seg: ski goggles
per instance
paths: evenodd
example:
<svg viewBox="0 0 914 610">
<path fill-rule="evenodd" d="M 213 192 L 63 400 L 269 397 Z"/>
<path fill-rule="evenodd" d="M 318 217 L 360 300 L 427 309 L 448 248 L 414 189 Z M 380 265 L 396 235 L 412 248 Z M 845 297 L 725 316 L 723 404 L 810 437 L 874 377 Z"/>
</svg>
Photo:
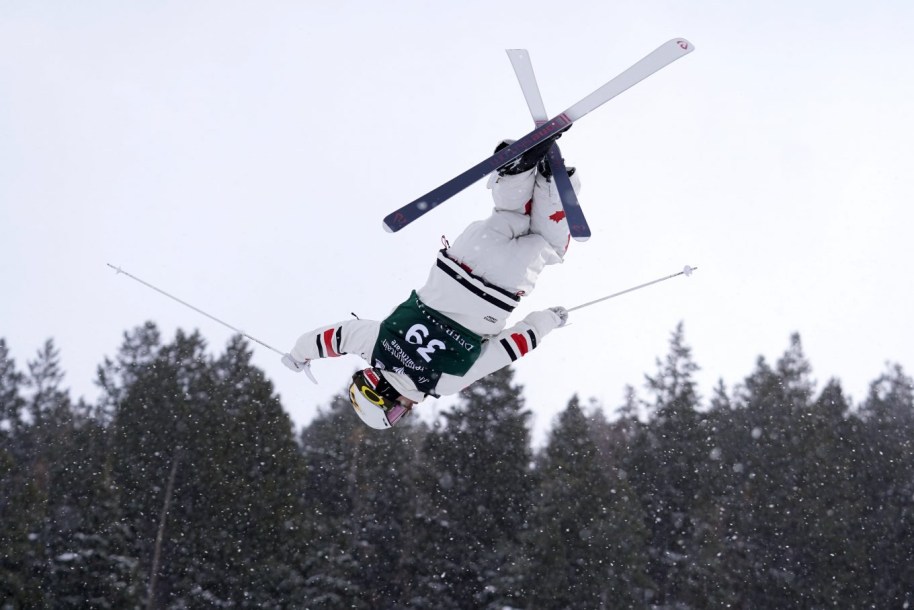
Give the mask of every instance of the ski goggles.
<svg viewBox="0 0 914 610">
<path fill-rule="evenodd" d="M 359 410 L 366 406 L 365 401 L 382 410 L 391 427 L 410 410 L 399 402 L 401 395 L 380 373 L 377 369 L 368 368 L 357 372 L 353 376 L 353 382 L 350 388 L 350 400 L 355 408 Z"/>
</svg>

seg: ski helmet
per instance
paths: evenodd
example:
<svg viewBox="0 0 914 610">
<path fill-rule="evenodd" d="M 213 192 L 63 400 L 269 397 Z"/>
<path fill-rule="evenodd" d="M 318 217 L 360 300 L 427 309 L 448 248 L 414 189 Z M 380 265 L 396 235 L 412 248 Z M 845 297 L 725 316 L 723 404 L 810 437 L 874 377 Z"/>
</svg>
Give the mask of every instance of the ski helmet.
<svg viewBox="0 0 914 610">
<path fill-rule="evenodd" d="M 384 429 L 392 427 L 410 409 L 399 402 L 401 395 L 384 377 L 378 369 L 372 368 L 367 368 L 357 372 L 353 376 L 353 381 L 349 388 L 349 394 L 350 400 L 359 418 L 370 427 L 377 429 Z"/>
</svg>

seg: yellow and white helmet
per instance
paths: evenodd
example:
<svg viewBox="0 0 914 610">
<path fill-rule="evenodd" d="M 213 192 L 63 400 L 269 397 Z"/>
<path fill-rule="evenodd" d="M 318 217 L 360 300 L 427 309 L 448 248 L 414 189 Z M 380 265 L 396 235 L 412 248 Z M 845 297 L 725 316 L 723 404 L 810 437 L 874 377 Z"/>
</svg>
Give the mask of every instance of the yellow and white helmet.
<svg viewBox="0 0 914 610">
<path fill-rule="evenodd" d="M 353 381 L 349 388 L 349 394 L 350 400 L 359 418 L 370 427 L 381 430 L 393 427 L 411 408 L 400 403 L 401 394 L 387 381 L 378 369 L 372 368 L 367 368 L 357 372 L 353 376 Z"/>
</svg>

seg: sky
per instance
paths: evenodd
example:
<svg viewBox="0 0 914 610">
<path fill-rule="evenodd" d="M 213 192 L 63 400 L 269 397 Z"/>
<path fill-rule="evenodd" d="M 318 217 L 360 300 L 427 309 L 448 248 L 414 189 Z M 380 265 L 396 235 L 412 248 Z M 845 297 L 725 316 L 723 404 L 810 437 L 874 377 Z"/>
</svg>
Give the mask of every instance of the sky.
<svg viewBox="0 0 914 610">
<path fill-rule="evenodd" d="M 572 244 L 564 265 L 548 267 L 513 319 L 553 305 L 573 306 L 696 265 L 698 271 L 573 313 L 568 327 L 556 330 L 514 368 L 540 439 L 575 392 L 614 413 L 630 384 L 641 393 L 679 322 L 698 366 L 699 392 L 708 399 L 719 379 L 732 389 L 754 370 L 759 356 L 774 363 L 798 331 L 819 389 L 836 377 L 852 400 L 859 402 L 889 361 L 914 370 L 910 228 L 914 225 L 914 37 L 914 4 L 906 1 L 622 1 L 388 2 L 197 1 L 83 2 L 5 0 L 0 9 L 0 332 L 21 370 L 48 338 L 55 339 L 73 398 L 96 399 L 95 368 L 118 351 L 125 332 L 152 319 L 170 341 L 177 329 L 200 329 L 214 354 L 223 350 L 233 332 L 108 268 L 110 262 L 284 352 L 302 332 L 351 317 L 381 319 L 425 280 L 443 234 L 453 240 L 468 223 L 489 214 L 490 197 L 482 180 L 396 235 L 382 231 L 382 217 L 486 157 L 500 139 L 525 135 L 533 126 L 504 49 L 528 48 L 548 111 L 558 114 L 664 42 L 682 36 L 697 49 L 578 122 L 560 141 L 567 164 L 577 166 L 583 185 L 580 198 L 594 235 L 588 242 Z M 306 425 L 362 365 L 356 356 L 313 363 L 319 386 L 284 368 L 273 351 L 254 345 L 254 364 L 267 372 L 297 426 Z M 443 399 L 422 405 L 428 418 L 454 403 Z"/>
</svg>

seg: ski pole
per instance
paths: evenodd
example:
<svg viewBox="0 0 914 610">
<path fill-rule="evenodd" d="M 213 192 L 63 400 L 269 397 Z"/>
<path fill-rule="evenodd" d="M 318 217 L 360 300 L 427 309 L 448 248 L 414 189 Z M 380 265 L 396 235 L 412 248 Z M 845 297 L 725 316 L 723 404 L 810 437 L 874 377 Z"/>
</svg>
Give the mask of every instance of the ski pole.
<svg viewBox="0 0 914 610">
<path fill-rule="evenodd" d="M 611 294 L 570 308 L 566 311 L 570 312 L 619 296 L 657 283 L 665 281 L 680 275 L 690 276 L 693 271 L 698 268 L 687 265 L 680 271 L 658 279 Z"/>
<path fill-rule="evenodd" d="M 197 312 L 222 325 L 230 329 L 244 337 L 259 344 L 264 347 L 282 356 L 286 354 L 275 348 L 239 329 L 192 305 L 137 277 L 119 267 L 106 263 L 108 267 L 114 269 L 118 275 L 122 274 L 167 297 Z M 315 383 L 317 383 L 316 379 L 313 375 L 308 367 L 305 367 L 305 371 L 308 377 Z"/>
</svg>

